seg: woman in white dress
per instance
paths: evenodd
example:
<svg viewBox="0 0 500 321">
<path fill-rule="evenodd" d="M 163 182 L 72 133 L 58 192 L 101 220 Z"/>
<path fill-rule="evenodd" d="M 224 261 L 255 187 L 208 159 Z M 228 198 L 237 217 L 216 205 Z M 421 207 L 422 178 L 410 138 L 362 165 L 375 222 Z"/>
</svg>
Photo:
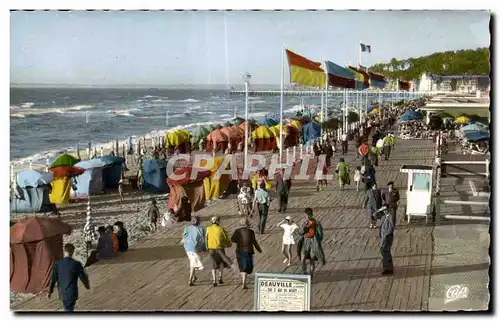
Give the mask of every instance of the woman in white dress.
<svg viewBox="0 0 500 321">
<path fill-rule="evenodd" d="M 288 216 L 276 225 L 284 230 L 282 248 L 282 252 L 285 257 L 283 263 L 287 263 L 287 267 L 291 265 L 292 257 L 292 253 L 291 249 L 293 244 L 295 244 L 293 235 L 294 231 L 298 229 L 298 227 L 292 220 L 290 216 Z"/>
</svg>

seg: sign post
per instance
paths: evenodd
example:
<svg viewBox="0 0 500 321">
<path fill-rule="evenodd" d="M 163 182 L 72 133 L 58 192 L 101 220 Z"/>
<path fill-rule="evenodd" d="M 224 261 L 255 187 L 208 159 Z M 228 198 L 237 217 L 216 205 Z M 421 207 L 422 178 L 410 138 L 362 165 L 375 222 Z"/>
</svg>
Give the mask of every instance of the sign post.
<svg viewBox="0 0 500 321">
<path fill-rule="evenodd" d="M 260 273 L 255 273 L 254 308 L 255 311 L 310 311 L 311 299 L 311 279 L 310 275 L 282 274 Z"/>
</svg>

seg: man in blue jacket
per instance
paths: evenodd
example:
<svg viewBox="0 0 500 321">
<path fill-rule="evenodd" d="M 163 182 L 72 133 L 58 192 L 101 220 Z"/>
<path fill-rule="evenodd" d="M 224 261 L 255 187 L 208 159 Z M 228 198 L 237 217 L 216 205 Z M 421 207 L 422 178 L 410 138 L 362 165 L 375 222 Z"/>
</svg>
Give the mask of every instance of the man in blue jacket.
<svg viewBox="0 0 500 321">
<path fill-rule="evenodd" d="M 73 312 L 76 302 L 78 299 L 78 278 L 83 283 L 86 289 L 90 289 L 89 279 L 81 263 L 72 258 L 75 248 L 73 244 L 69 243 L 64 245 L 64 258 L 56 262 L 52 271 L 52 279 L 47 297 L 50 299 L 54 290 L 54 289 L 57 282 L 60 297 L 63 301 L 64 308 L 66 312 Z"/>
</svg>

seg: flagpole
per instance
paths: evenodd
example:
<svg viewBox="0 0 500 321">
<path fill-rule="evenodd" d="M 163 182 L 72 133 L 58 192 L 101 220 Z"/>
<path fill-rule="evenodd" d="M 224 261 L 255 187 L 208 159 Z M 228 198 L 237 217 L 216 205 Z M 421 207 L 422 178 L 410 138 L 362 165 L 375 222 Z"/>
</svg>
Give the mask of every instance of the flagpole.
<svg viewBox="0 0 500 321">
<path fill-rule="evenodd" d="M 324 99 L 324 89 L 321 89 L 321 99 L 320 116 L 320 124 L 321 122 L 320 136 L 323 137 L 323 117 Z"/>
<path fill-rule="evenodd" d="M 326 60 L 325 63 L 325 72 L 326 76 L 325 85 L 325 94 L 326 92 L 325 99 L 325 114 L 324 118 L 325 120 L 327 119 L 328 109 L 328 96 L 329 78 L 328 73 L 326 67 Z"/>
<path fill-rule="evenodd" d="M 361 67 L 362 65 L 362 51 L 361 46 L 362 42 L 360 41 L 358 48 L 359 49 L 358 54 L 358 66 Z"/>
<path fill-rule="evenodd" d="M 284 96 L 284 73 L 285 53 L 286 47 L 287 46 L 283 45 L 282 52 L 281 74 L 281 87 L 280 108 L 280 131 L 279 150 L 280 154 L 279 155 L 280 164 L 282 163 L 283 143 L 283 118 Z"/>
</svg>

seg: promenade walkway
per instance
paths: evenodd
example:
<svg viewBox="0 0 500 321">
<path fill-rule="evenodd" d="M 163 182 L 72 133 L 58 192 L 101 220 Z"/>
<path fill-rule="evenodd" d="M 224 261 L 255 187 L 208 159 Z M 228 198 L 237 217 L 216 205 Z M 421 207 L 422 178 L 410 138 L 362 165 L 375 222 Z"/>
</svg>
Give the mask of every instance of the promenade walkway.
<svg viewBox="0 0 500 321">
<path fill-rule="evenodd" d="M 330 183 L 326 191 L 316 192 L 314 182 L 293 183 L 287 215 L 291 215 L 296 222 L 302 219 L 304 207 L 312 207 L 318 220 L 322 222 L 325 230 L 323 245 L 327 260 L 326 266 L 318 266 L 313 282 L 312 311 L 360 310 L 415 311 L 428 310 L 432 249 L 432 226 L 417 222 L 407 226 L 401 218 L 405 207 L 405 195 L 407 175 L 399 172 L 401 164 L 432 164 L 434 147 L 431 141 L 398 140 L 390 162 L 382 161 L 377 170 L 377 180 L 380 186 L 385 186 L 388 181 L 393 181 L 400 190 L 402 198 L 398 215 L 398 223 L 392 252 L 395 266 L 395 276 L 381 277 L 378 230 L 368 229 L 365 211 L 361 206 L 364 192 L 356 192 L 354 185 L 341 193 L 335 181 Z M 253 280 L 247 290 L 241 290 L 239 283 L 239 274 L 225 270 L 225 283 L 215 288 L 211 287 L 210 260 L 208 256 L 204 256 L 205 269 L 198 274 L 197 285 L 188 288 L 188 261 L 181 243 L 183 224 L 168 230 L 161 230 L 134 245 L 128 252 L 113 260 L 98 263 L 88 269 L 92 288 L 89 292 L 82 288 L 76 309 L 82 311 L 135 311 L 190 310 L 249 311 L 253 310 Z M 257 236 L 264 253 L 255 255 L 255 272 L 299 273 L 300 267 L 296 257 L 291 267 L 287 268 L 282 262 L 281 248 L 282 232 L 276 225 L 285 215 L 276 211 L 277 201 L 273 200 L 270 212 L 267 234 Z M 198 213 L 206 226 L 211 215 L 219 215 L 222 224 L 231 233 L 237 228 L 239 219 L 236 209 L 236 201 L 232 198 L 218 202 Z M 15 311 L 50 311 L 61 310 L 62 305 L 56 296 L 51 300 L 38 296 L 12 307 Z M 348 160 L 354 159 L 354 149 L 351 144 Z M 234 247 L 226 252 L 234 259 Z M 434 273 L 446 273 L 447 269 L 443 269 Z"/>
</svg>

